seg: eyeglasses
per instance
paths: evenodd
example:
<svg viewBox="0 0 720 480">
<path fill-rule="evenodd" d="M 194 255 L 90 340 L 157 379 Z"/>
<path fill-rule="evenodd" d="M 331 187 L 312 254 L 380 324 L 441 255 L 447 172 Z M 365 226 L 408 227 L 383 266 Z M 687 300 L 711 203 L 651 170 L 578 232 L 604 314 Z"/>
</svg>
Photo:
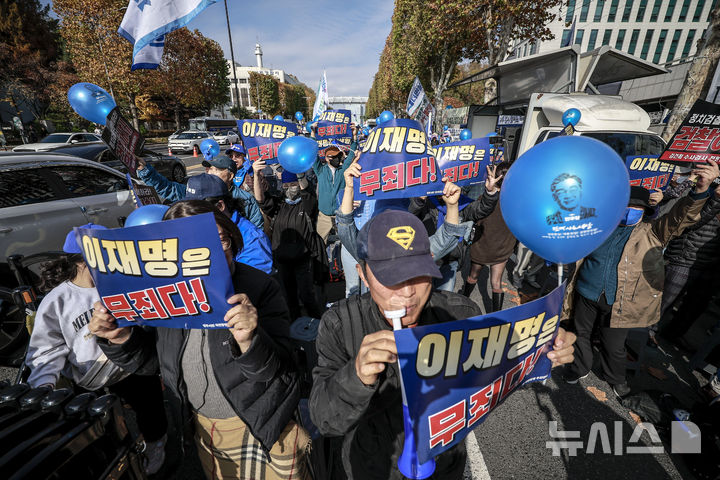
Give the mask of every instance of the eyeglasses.
<svg viewBox="0 0 720 480">
<path fill-rule="evenodd" d="M 326 155 L 326 158 L 330 160 L 337 159 L 341 158 L 341 154 L 337 154 L 335 155 Z"/>
</svg>

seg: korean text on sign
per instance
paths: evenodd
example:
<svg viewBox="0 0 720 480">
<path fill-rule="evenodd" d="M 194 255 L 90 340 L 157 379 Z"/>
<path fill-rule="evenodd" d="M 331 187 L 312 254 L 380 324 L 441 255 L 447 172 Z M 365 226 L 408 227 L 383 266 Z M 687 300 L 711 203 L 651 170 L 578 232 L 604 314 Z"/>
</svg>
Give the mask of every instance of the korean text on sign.
<svg viewBox="0 0 720 480">
<path fill-rule="evenodd" d="M 371 131 L 362 149 L 361 163 L 362 171 L 358 182 L 355 182 L 355 196 L 358 200 L 388 198 L 404 198 L 442 193 L 443 185 L 434 153 L 430 145 L 426 134 L 416 121 L 404 119 L 394 119 Z"/>
<path fill-rule="evenodd" d="M 298 128 L 297 124 L 283 121 L 267 120 L 240 120 L 238 123 L 238 129 L 247 153 L 247 158 L 252 162 L 258 160 L 262 160 L 269 164 L 278 162 L 277 153 L 279 147 L 283 140 L 290 137 L 298 134 Z"/>
<path fill-rule="evenodd" d="M 564 284 L 545 297 L 517 307 L 488 315 L 450 322 L 395 331 L 395 336 L 403 381 L 417 446 L 418 459 L 423 463 L 462 441 L 469 432 L 487 418 L 488 414 L 519 386 L 550 377 L 551 362 L 546 355 L 552 348 L 552 342 L 557 332 L 565 288 Z"/>
<path fill-rule="evenodd" d="M 227 328 L 223 318 L 228 308 L 226 301 L 233 293 L 228 265 L 221 247 L 214 218 L 211 214 L 195 216 L 129 228 L 106 230 L 76 228 L 75 232 L 103 303 L 117 320 L 120 327 L 138 324 L 174 328 Z M 196 232 L 208 232 L 201 235 Z"/>
</svg>

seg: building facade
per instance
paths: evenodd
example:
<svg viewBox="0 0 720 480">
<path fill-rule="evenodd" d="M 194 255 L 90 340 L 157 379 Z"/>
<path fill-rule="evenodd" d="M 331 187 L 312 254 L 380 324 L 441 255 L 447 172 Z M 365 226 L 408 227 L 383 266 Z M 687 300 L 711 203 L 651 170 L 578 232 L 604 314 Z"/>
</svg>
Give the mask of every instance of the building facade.
<svg viewBox="0 0 720 480">
<path fill-rule="evenodd" d="M 227 61 L 229 70 L 230 92 L 231 100 L 225 107 L 226 112 L 225 116 L 228 115 L 231 107 L 236 104 L 235 78 L 233 75 L 233 67 L 237 78 L 237 82 L 240 105 L 246 108 L 252 112 L 256 112 L 256 108 L 253 104 L 252 97 L 250 90 L 250 73 L 256 73 L 274 76 L 278 81 L 294 85 L 302 83 L 293 75 L 288 73 L 283 70 L 264 67 L 262 58 L 263 54 L 260 44 L 256 44 L 255 48 L 256 66 L 243 66 L 236 62 L 234 66 L 231 61 Z"/>
<path fill-rule="evenodd" d="M 547 41 L 526 41 L 516 43 L 512 49 L 512 56 L 520 58 L 574 44 L 579 45 L 583 53 L 605 45 L 657 64 L 665 64 L 693 56 L 696 52 L 698 40 L 702 39 L 709 24 L 710 15 L 719 0 L 567 0 L 558 10 L 559 18 L 548 26 L 555 38 Z"/>
<path fill-rule="evenodd" d="M 365 120 L 365 107 L 368 100 L 368 96 L 347 97 L 339 96 L 337 97 L 329 97 L 328 101 L 331 107 L 335 109 L 345 109 L 351 111 L 352 121 L 359 124 Z"/>
</svg>

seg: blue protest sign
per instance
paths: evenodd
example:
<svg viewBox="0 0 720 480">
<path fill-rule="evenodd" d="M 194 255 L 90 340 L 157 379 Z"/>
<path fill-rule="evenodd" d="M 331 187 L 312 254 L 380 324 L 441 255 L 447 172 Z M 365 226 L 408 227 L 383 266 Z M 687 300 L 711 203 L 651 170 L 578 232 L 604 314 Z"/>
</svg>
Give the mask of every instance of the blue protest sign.
<svg viewBox="0 0 720 480">
<path fill-rule="evenodd" d="M 631 186 L 640 186 L 649 190 L 660 189 L 664 191 L 667 187 L 676 169 L 676 165 L 660 161 L 657 156 L 639 156 L 626 156 L 626 164 L 629 174 Z"/>
<path fill-rule="evenodd" d="M 495 162 L 495 148 L 490 145 L 489 138 L 483 137 L 439 145 L 435 147 L 435 156 L 441 173 L 440 177 L 445 178 L 459 186 L 473 185 L 484 182 L 486 177 L 486 168 L 491 161 Z"/>
<path fill-rule="evenodd" d="M 172 328 L 228 328 L 223 318 L 229 307 L 226 300 L 234 293 L 227 261 L 219 240 L 216 223 L 212 214 L 200 215 L 133 227 L 107 230 L 74 228 L 76 236 L 103 303 L 117 320 L 118 326 L 145 325 Z"/>
<path fill-rule="evenodd" d="M 551 362 L 547 357 L 557 332 L 565 288 L 565 283 L 545 297 L 510 309 L 468 319 L 394 331 L 398 352 L 398 356 L 414 435 L 417 440 L 417 454 L 420 462 L 424 463 L 462 441 L 472 429 L 484 421 L 489 413 L 520 386 L 550 377 Z"/>
<path fill-rule="evenodd" d="M 352 137 L 352 133 L 350 125 L 351 119 L 351 114 L 350 110 L 330 110 L 322 113 L 317 123 L 316 139 L 318 143 L 318 147 L 321 153 L 334 141 L 341 145 L 350 146 Z"/>
<path fill-rule="evenodd" d="M 248 159 L 252 162 L 256 160 L 264 160 L 267 164 L 278 163 L 277 154 L 277 150 L 284 139 L 299 134 L 298 125 L 290 122 L 270 120 L 239 120 L 237 123 L 239 133 L 246 151 Z"/>
<path fill-rule="evenodd" d="M 368 137 L 359 161 L 362 167 L 362 171 L 359 180 L 354 182 L 355 200 L 400 198 L 404 198 L 442 194 L 443 186 L 433 149 L 425 132 L 417 121 L 406 119 L 393 119 L 373 129 Z"/>
</svg>

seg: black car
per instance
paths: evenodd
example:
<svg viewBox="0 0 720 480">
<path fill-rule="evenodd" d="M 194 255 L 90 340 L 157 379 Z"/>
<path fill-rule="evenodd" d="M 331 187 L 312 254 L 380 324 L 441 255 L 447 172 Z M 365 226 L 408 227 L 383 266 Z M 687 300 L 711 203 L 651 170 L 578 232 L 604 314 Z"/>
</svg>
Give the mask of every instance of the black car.
<svg viewBox="0 0 720 480">
<path fill-rule="evenodd" d="M 106 143 L 89 145 L 60 147 L 48 151 L 51 153 L 58 153 L 72 155 L 101 163 L 117 170 L 123 173 L 127 173 L 127 168 L 122 163 L 110 150 Z M 146 149 L 142 153 L 141 157 L 150 165 L 161 174 L 170 180 L 181 183 L 185 182 L 187 177 L 185 164 L 178 157 L 160 154 Z"/>
</svg>

